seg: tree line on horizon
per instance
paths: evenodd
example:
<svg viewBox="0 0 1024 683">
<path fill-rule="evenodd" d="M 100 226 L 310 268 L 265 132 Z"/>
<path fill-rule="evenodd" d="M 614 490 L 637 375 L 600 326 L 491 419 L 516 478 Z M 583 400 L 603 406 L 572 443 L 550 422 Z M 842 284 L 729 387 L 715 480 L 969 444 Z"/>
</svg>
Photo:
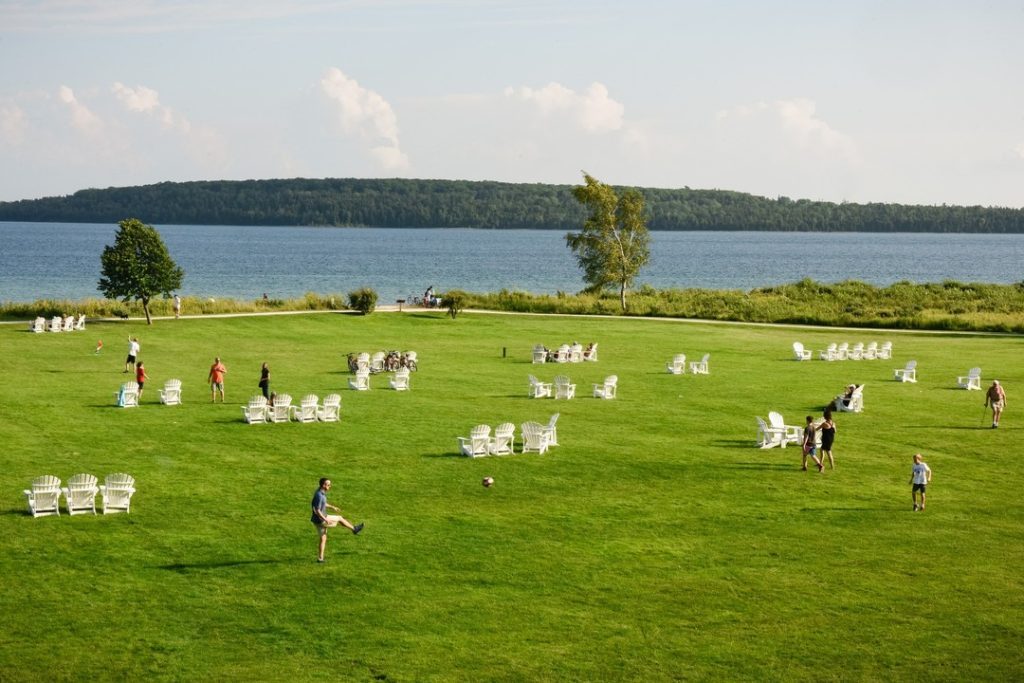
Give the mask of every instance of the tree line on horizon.
<svg viewBox="0 0 1024 683">
<path fill-rule="evenodd" d="M 71 195 L 0 203 L 0 221 L 114 223 L 128 216 L 142 216 L 150 224 L 447 228 L 577 230 L 587 215 L 573 196 L 573 185 L 504 183 L 491 181 L 400 179 L 279 179 L 273 180 L 167 182 L 141 186 L 81 190 Z M 784 197 L 772 199 L 735 191 L 617 187 L 638 192 L 645 202 L 650 230 L 675 231 L 923 232 L 1024 233 L 1024 209 L 974 206 L 834 203 Z"/>
</svg>

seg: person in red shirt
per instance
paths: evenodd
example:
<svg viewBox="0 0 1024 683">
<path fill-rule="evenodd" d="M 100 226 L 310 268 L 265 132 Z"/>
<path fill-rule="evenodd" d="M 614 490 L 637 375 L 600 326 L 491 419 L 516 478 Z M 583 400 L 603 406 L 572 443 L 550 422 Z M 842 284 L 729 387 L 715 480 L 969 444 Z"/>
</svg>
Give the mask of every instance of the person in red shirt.
<svg viewBox="0 0 1024 683">
<path fill-rule="evenodd" d="M 146 373 L 142 361 L 136 363 L 136 382 L 138 385 L 138 397 L 141 402 L 145 380 L 149 378 Z"/>
<path fill-rule="evenodd" d="M 216 357 L 214 362 L 210 369 L 209 375 L 209 379 L 211 386 L 211 394 L 212 402 L 216 402 L 216 396 L 218 391 L 220 392 L 222 404 L 225 400 L 224 377 L 227 371 L 226 368 L 222 363 L 220 358 Z"/>
</svg>

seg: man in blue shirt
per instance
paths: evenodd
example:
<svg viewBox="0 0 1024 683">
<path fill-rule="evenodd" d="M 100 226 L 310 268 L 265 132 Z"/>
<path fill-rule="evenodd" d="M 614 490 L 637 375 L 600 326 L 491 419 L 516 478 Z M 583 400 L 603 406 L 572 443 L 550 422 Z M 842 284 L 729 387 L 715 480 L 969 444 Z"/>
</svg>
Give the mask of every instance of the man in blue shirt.
<svg viewBox="0 0 1024 683">
<path fill-rule="evenodd" d="M 363 528 L 363 523 L 354 526 L 341 515 L 327 515 L 325 510 L 330 509 L 340 513 L 339 508 L 327 502 L 327 495 L 332 485 L 330 478 L 320 478 L 319 483 L 319 488 L 314 494 L 311 505 L 312 509 L 311 521 L 316 526 L 319 537 L 318 558 L 319 563 L 324 563 L 324 555 L 327 539 L 327 528 L 339 525 L 351 530 L 353 534 L 359 534 Z"/>
</svg>

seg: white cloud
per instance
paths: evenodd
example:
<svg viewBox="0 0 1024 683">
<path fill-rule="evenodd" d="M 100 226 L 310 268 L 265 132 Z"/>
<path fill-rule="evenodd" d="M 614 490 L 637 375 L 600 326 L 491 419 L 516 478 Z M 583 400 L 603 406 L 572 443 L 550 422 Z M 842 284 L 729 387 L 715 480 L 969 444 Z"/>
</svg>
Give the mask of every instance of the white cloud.
<svg viewBox="0 0 1024 683">
<path fill-rule="evenodd" d="M 86 106 L 79 101 L 70 87 L 61 85 L 58 91 L 58 100 L 67 106 L 71 114 L 71 120 L 73 127 L 82 132 L 89 134 L 97 134 L 102 128 L 102 123 L 98 117 Z"/>
<path fill-rule="evenodd" d="M 159 121 L 164 128 L 175 129 L 184 134 L 188 134 L 191 129 L 191 124 L 187 119 L 170 108 L 161 104 L 159 98 L 159 93 L 154 89 L 141 85 L 135 88 L 128 87 L 119 82 L 115 82 L 112 87 L 112 91 L 125 108 L 133 112 L 146 114 Z"/>
<path fill-rule="evenodd" d="M 0 142 L 15 145 L 19 144 L 24 141 L 27 128 L 27 119 L 24 111 L 16 105 L 10 104 L 0 105 Z"/>
<path fill-rule="evenodd" d="M 517 88 L 507 87 L 504 91 L 505 97 L 511 99 L 532 104 L 544 116 L 562 115 L 586 132 L 599 133 L 620 130 L 624 124 L 624 105 L 609 97 L 607 86 L 595 81 L 584 92 L 578 93 L 556 82 L 552 82 L 542 88 L 535 89 L 525 86 Z"/>
<path fill-rule="evenodd" d="M 721 125 L 736 125 L 760 130 L 763 135 L 774 137 L 782 134 L 790 144 L 800 149 L 824 156 L 838 156 L 849 162 L 858 162 L 860 156 L 855 143 L 850 137 L 833 128 L 830 124 L 818 117 L 816 103 L 808 98 L 796 98 L 787 100 L 777 100 L 770 103 L 760 102 L 750 105 L 741 105 L 717 113 L 716 120 Z"/>
<path fill-rule="evenodd" d="M 336 108 L 339 123 L 344 133 L 356 135 L 370 143 L 369 153 L 386 169 L 395 170 L 409 168 L 409 159 L 400 149 L 397 118 L 390 104 L 377 92 L 367 89 L 335 67 L 331 67 L 320 81 L 321 91 Z"/>
</svg>

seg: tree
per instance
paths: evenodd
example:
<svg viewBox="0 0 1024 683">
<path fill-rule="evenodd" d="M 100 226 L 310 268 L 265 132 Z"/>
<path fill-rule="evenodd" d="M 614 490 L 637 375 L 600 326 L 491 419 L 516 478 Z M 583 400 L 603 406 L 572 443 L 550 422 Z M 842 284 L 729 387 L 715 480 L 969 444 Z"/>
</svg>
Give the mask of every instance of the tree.
<svg viewBox="0 0 1024 683">
<path fill-rule="evenodd" d="M 442 296 L 440 305 L 448 310 L 449 315 L 453 320 L 464 309 L 466 301 L 468 297 L 466 293 L 460 290 L 450 290 Z"/>
<path fill-rule="evenodd" d="M 101 278 L 98 283 L 98 289 L 109 299 L 121 299 L 124 304 L 133 299 L 141 302 L 148 324 L 152 323 L 148 304 L 154 296 L 161 295 L 168 298 L 173 291 L 181 287 L 184 271 L 172 260 L 162 239 L 156 229 L 134 218 L 120 220 L 114 246 L 105 246 L 101 258 Z"/>
<path fill-rule="evenodd" d="M 363 315 L 367 315 L 374 312 L 378 298 L 377 292 L 373 288 L 365 287 L 349 292 L 349 308 L 359 311 Z"/>
<path fill-rule="evenodd" d="M 634 282 L 640 270 L 649 260 L 649 241 L 643 195 L 631 188 L 618 196 L 613 188 L 584 173 L 585 185 L 572 187 L 574 198 L 589 209 L 590 213 L 579 233 L 566 233 L 567 246 L 575 253 L 579 267 L 583 270 L 585 281 L 589 283 L 587 291 L 596 292 L 618 286 L 622 310 L 627 311 L 626 291 Z"/>
</svg>

